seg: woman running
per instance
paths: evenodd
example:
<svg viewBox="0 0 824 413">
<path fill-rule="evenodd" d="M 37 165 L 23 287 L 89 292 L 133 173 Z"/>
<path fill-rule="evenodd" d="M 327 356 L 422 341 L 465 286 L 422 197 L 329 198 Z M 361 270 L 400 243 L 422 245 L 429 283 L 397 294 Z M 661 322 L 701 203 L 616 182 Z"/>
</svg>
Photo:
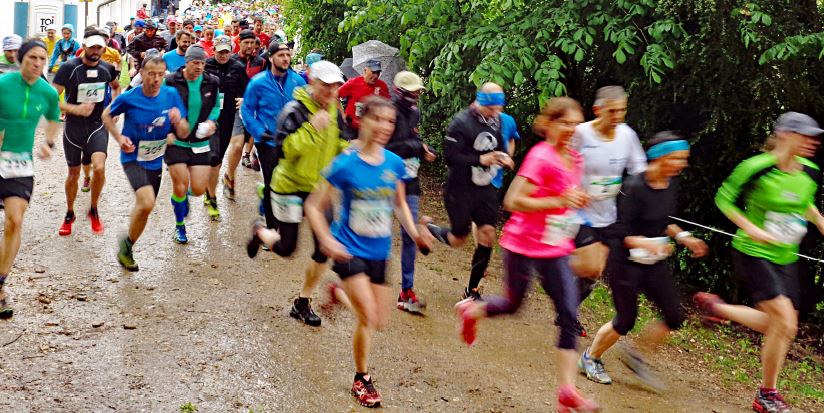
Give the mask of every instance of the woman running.
<svg viewBox="0 0 824 413">
<path fill-rule="evenodd" d="M 655 321 L 647 325 L 639 340 L 640 347 L 646 354 L 659 347 L 672 331 L 681 327 L 684 319 L 671 271 L 666 259 L 673 251 L 671 239 L 689 249 L 694 257 L 703 257 L 707 251 L 706 244 L 674 224 L 670 217 L 677 214 L 678 176 L 688 166 L 689 146 L 687 141 L 670 132 L 660 132 L 647 143 L 648 170 L 627 178 L 618 197 L 618 214 L 614 233 L 623 244 L 619 270 L 610 275 L 609 281 L 616 313 L 614 319 L 600 327 L 591 345 L 579 358 L 578 367 L 590 380 L 603 384 L 610 384 L 613 380 L 606 374 L 601 356 L 634 328 L 638 313 L 638 295 L 642 292 L 658 306 L 664 321 Z M 619 358 L 645 383 L 658 391 L 663 388 L 662 382 L 651 372 L 641 355 L 626 345 Z"/>
<path fill-rule="evenodd" d="M 560 327 L 557 356 L 558 408 L 560 412 L 594 412 L 599 410 L 598 404 L 583 397 L 575 387 L 575 363 L 578 355 L 576 351 L 578 291 L 569 265 L 568 256 L 574 248 L 573 241 L 577 228 L 574 210 L 585 206 L 589 200 L 587 193 L 577 187 L 582 175 L 582 161 L 579 153 L 572 149 L 570 143 L 576 126 L 583 121 L 582 109 L 577 101 L 567 97 L 550 99 L 534 122 L 533 130 L 544 139 L 530 150 L 504 198 L 504 207 L 513 213 L 504 227 L 500 243 L 502 249 L 506 296 L 487 296 L 484 301 L 473 301 L 470 297 L 456 304 L 457 313 L 461 321 L 461 335 L 468 345 L 474 344 L 476 336 L 476 324 L 478 319 L 515 313 L 520 307 L 533 276 L 537 275 L 542 286 L 554 303 Z"/>
<path fill-rule="evenodd" d="M 735 321 L 764 335 L 761 346 L 762 382 L 752 406 L 756 412 L 782 413 L 791 412 L 790 408 L 776 388 L 778 376 L 797 330 L 800 289 L 797 264 L 799 245 L 806 234 L 809 220 L 824 234 L 824 219 L 813 203 L 820 179 L 819 167 L 807 159 L 814 156 L 821 142 L 819 136 L 824 132 L 812 118 L 800 113 L 788 112 L 778 118 L 766 152 L 743 161 L 722 184 L 716 196 L 716 205 L 738 228 L 733 243 L 733 260 L 736 274 L 750 294 L 754 307 L 726 304 L 717 296 L 705 293 L 696 293 L 695 302 L 710 315 Z"/>
<path fill-rule="evenodd" d="M 356 373 L 351 391 L 360 404 L 367 407 L 380 406 L 381 398 L 368 373 L 368 360 L 374 331 L 385 328 L 392 306 L 392 292 L 385 279 L 386 267 L 391 247 L 393 208 L 403 227 L 422 251 L 427 251 L 432 245 L 422 237 L 415 224 L 405 199 L 405 185 L 401 178 L 405 176 L 405 167 L 402 159 L 384 148 L 394 131 L 396 110 L 389 100 L 379 97 L 369 97 L 363 101 L 363 113 L 358 137 L 360 149 L 348 151 L 338 156 L 324 173 L 325 181 L 310 195 L 305 205 L 305 213 L 325 254 L 334 260 L 333 269 L 343 281 L 343 287 L 352 304 L 357 320 L 353 338 L 353 349 Z M 341 211 L 330 229 L 324 214 L 330 208 L 335 190 L 342 193 Z"/>
</svg>

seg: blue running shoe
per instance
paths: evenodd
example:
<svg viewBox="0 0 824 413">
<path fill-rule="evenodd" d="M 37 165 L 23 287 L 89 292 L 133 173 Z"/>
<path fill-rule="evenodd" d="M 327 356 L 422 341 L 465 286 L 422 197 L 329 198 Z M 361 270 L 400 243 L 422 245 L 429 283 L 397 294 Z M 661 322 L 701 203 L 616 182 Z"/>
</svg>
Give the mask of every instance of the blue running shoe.
<svg viewBox="0 0 824 413">
<path fill-rule="evenodd" d="M 185 225 L 176 225 L 175 230 L 174 237 L 174 241 L 179 244 L 187 244 L 188 242 L 187 234 Z"/>
</svg>

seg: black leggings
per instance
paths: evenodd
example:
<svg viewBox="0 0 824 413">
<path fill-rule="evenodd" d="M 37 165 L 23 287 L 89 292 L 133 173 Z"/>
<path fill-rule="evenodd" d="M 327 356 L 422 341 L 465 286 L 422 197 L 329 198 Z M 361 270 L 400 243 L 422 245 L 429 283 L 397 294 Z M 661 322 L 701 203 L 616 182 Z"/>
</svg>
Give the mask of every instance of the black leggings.
<svg viewBox="0 0 824 413">
<path fill-rule="evenodd" d="M 608 279 L 612 294 L 616 315 L 612 322 L 614 330 L 621 335 L 625 335 L 633 329 L 638 313 L 638 295 L 642 292 L 658 307 L 668 328 L 675 330 L 680 328 L 685 318 L 681 308 L 669 266 L 665 261 L 650 265 L 638 264 L 626 261 L 617 271 L 612 273 Z"/>
<path fill-rule="evenodd" d="M 297 245 L 300 223 L 288 223 L 277 220 L 272 212 L 272 218 L 274 222 L 273 228 L 277 229 L 281 239 L 272 247 L 272 251 L 282 257 L 289 257 L 295 252 Z M 325 263 L 328 259 L 320 250 L 319 241 L 313 232 L 313 244 L 314 248 L 312 256 L 312 260 L 318 263 Z M 283 195 L 292 195 L 299 196 L 304 202 L 310 193 L 304 192 Z M 327 223 L 332 220 L 332 212 L 330 208 L 326 214 Z M 271 204 L 268 204 L 270 212 L 272 209 Z M 269 190 L 264 192 L 271 195 Z"/>
<path fill-rule="evenodd" d="M 263 206 L 266 223 L 267 228 L 275 228 L 276 222 L 272 210 L 270 193 L 269 189 L 272 181 L 273 172 L 277 165 L 279 160 L 277 153 L 277 149 L 264 143 L 256 143 L 257 155 L 260 163 L 260 167 L 263 177 L 265 188 L 263 192 Z"/>
</svg>

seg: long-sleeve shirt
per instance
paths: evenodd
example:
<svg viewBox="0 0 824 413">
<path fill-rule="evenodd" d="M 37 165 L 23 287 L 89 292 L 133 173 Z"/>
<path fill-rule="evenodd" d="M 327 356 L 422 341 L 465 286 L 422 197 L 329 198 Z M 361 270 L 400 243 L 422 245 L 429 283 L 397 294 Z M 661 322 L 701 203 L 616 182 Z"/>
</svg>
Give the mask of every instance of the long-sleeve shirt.
<svg viewBox="0 0 824 413">
<path fill-rule="evenodd" d="M 424 145 L 418 133 L 418 126 L 420 118 L 420 112 L 416 106 L 409 107 L 402 104 L 396 99 L 394 102 L 396 109 L 396 119 L 395 128 L 392 136 L 386 145 L 386 149 L 394 153 L 403 159 L 405 167 L 406 175 L 404 178 L 406 182 L 406 194 L 411 195 L 420 195 L 421 191 L 418 177 L 418 173 L 422 158 L 424 154 Z"/>
<path fill-rule="evenodd" d="M 484 187 L 490 185 L 497 174 L 499 166 L 482 166 L 480 162 L 481 155 L 495 151 L 504 151 L 504 146 L 498 119 L 484 119 L 474 108 L 470 107 L 457 114 L 447 129 L 447 135 L 443 142 L 444 158 L 448 168 L 447 185 L 452 190 L 466 190 L 476 187 Z"/>
</svg>

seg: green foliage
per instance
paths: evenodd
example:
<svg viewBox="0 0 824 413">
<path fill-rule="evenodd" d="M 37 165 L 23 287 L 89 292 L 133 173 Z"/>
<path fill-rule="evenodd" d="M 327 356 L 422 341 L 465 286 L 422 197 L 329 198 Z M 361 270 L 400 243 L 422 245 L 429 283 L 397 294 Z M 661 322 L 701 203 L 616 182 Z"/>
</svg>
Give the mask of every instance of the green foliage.
<svg viewBox="0 0 824 413">
<path fill-rule="evenodd" d="M 293 30 L 301 35 L 301 52 L 318 46 L 336 62 L 349 54 L 353 45 L 372 38 L 399 47 L 410 68 L 424 78 L 429 90 L 422 98 L 422 135 L 437 149 L 449 118 L 470 102 L 477 86 L 491 80 L 506 87 L 508 98 L 507 112 L 514 116 L 524 137 L 519 155 L 537 140 L 526 132 L 541 103 L 553 96 L 570 95 L 586 106 L 591 105 L 596 88 L 609 84 L 623 84 L 630 93 L 628 122 L 643 139 L 661 130 L 678 130 L 693 142 L 692 165 L 682 181 L 682 210 L 685 217 L 730 231 L 731 225 L 712 204 L 715 190 L 738 162 L 757 153 L 778 114 L 788 110 L 801 111 L 824 120 L 824 66 L 824 33 L 821 26 L 824 17 L 817 0 L 345 0 L 283 0 L 283 4 Z M 732 298 L 744 298 L 731 274 L 729 237 L 705 233 L 713 255 L 700 261 L 686 259 L 679 264 L 682 281 L 693 288 L 712 289 Z M 815 303 L 824 301 L 824 278 L 821 266 L 811 266 L 803 288 L 813 302 L 806 312 L 815 311 Z M 809 255 L 824 256 L 820 242 L 813 242 Z"/>
<path fill-rule="evenodd" d="M 180 406 L 180 413 L 194 413 L 198 411 L 198 409 L 195 405 L 190 402 L 188 402 Z"/>
</svg>

